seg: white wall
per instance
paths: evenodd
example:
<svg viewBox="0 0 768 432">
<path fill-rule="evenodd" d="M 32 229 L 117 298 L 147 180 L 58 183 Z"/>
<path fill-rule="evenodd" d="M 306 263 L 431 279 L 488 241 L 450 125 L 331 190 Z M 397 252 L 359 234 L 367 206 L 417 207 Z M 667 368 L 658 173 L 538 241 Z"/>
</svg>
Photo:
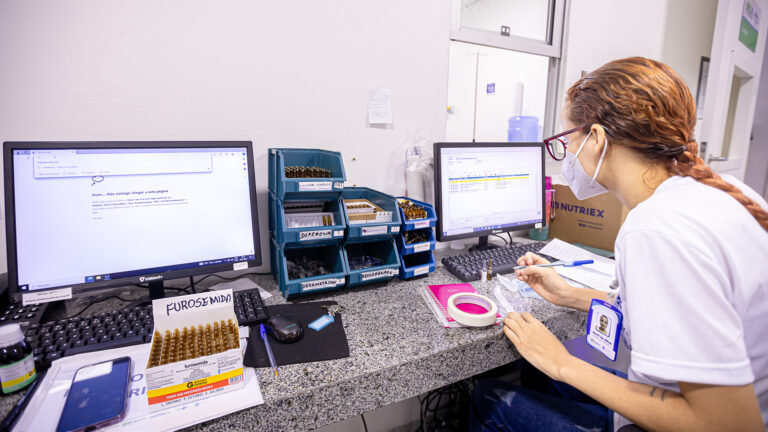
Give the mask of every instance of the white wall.
<svg viewBox="0 0 768 432">
<path fill-rule="evenodd" d="M 122 2 L 116 0 L 26 1 L 0 0 L 0 140 L 252 140 L 254 144 L 263 257 L 268 257 L 267 212 L 267 147 L 316 147 L 342 151 L 349 183 L 374 187 L 394 194 L 402 191 L 401 144 L 412 130 L 427 130 L 430 142 L 444 139 L 450 2 L 440 0 L 414 1 L 399 0 L 380 5 L 356 0 L 271 2 L 236 0 L 221 2 L 179 0 Z M 392 90 L 394 123 L 391 128 L 366 128 L 366 88 L 384 87 Z M 0 265 L 5 268 L 5 249 L 1 247 Z"/>
<path fill-rule="evenodd" d="M 766 52 L 763 58 L 761 80 L 759 87 L 752 134 L 753 139 L 750 145 L 749 149 L 744 181 L 749 186 L 762 195 L 768 200 L 768 45 L 766 45 Z"/>
<path fill-rule="evenodd" d="M 640 2 L 624 0 L 619 1 L 605 0 L 579 0 L 569 2 L 564 33 L 559 102 L 564 101 L 568 90 L 573 83 L 581 77 L 583 71 L 590 72 L 608 61 L 638 55 L 660 60 L 663 50 L 665 20 L 664 15 L 668 0 L 648 0 Z M 548 175 L 556 175 L 560 173 L 561 163 L 548 159 L 546 163 L 546 171 Z M 562 120 L 556 123 L 557 133 L 563 130 Z M 558 121 L 561 113 L 558 107 Z"/>
<path fill-rule="evenodd" d="M 663 50 L 665 22 L 664 14 L 666 10 L 668 0 L 648 0 L 640 2 L 624 0 L 620 1 L 602 0 L 579 0 L 570 2 L 570 15 L 567 20 L 567 33 L 563 52 L 564 66 L 562 72 L 563 96 L 572 83 L 581 77 L 582 71 L 590 71 L 611 60 L 633 56 L 640 56 L 658 59 L 662 56 Z"/>
<path fill-rule="evenodd" d="M 570 2 L 570 12 L 566 20 L 560 100 L 564 100 L 567 90 L 581 75 L 582 71 L 590 72 L 608 61 L 633 56 L 640 56 L 662 61 L 677 71 L 689 86 L 694 97 L 696 93 L 700 56 L 710 56 L 717 0 L 650 0 L 642 1 L 578 0 Z M 547 162 L 547 173 L 554 174 L 560 173 L 560 163 Z"/>
<path fill-rule="evenodd" d="M 717 6 L 717 0 L 667 0 L 667 6 L 661 60 L 678 72 L 688 85 L 692 95 L 696 97 L 701 56 L 710 57 Z"/>
<path fill-rule="evenodd" d="M 0 0 L 0 140 L 80 140 L 245 139 L 254 141 L 262 234 L 262 254 L 267 257 L 266 208 L 266 149 L 271 146 L 328 148 L 343 152 L 349 184 L 366 185 L 395 194 L 402 192 L 402 157 L 405 141 L 417 131 L 428 137 L 428 143 L 445 139 L 450 2 L 438 0 L 414 2 L 400 0 L 381 6 L 350 0 L 332 3 L 305 1 L 287 3 L 235 0 L 224 4 L 176 0 L 159 3 L 143 0 L 127 4 L 115 0 L 25 1 Z M 681 72 L 689 83 L 698 72 L 698 50 L 684 48 L 690 44 L 701 47 L 707 44 L 707 25 L 689 20 L 677 26 L 686 9 L 676 2 L 693 3 L 701 0 L 650 0 L 643 2 L 599 0 L 570 1 L 563 51 L 562 94 L 582 73 L 613 59 L 636 55 L 665 60 Z M 366 128 L 366 88 L 383 87 L 392 89 L 394 124 L 391 128 Z M 547 173 L 560 173 L 560 163 L 547 162 Z M 690 53 L 689 62 L 679 63 L 679 53 Z M 0 267 L 5 267 L 5 249 L 0 246 Z M 698 36 L 674 42 L 695 31 Z"/>
</svg>

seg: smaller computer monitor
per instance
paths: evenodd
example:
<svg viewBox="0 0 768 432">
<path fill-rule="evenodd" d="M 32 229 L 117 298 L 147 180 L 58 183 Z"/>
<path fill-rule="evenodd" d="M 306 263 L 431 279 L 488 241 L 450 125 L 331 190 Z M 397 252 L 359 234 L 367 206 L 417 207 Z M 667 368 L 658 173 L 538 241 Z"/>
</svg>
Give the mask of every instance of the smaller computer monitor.
<svg viewBox="0 0 768 432">
<path fill-rule="evenodd" d="M 435 194 L 437 215 L 437 241 L 448 241 L 476 237 L 480 239 L 478 247 L 488 247 L 488 235 L 537 227 L 541 227 L 544 221 L 544 146 L 541 142 L 526 143 L 434 143 Z"/>
<path fill-rule="evenodd" d="M 13 301 L 28 296 L 36 300 L 92 294 L 97 290 L 143 283 L 148 284 L 152 298 L 163 296 L 163 280 L 250 268 L 261 265 L 261 260 L 252 146 L 251 141 L 193 142 L 4 142 L 4 169 L 9 288 Z"/>
</svg>

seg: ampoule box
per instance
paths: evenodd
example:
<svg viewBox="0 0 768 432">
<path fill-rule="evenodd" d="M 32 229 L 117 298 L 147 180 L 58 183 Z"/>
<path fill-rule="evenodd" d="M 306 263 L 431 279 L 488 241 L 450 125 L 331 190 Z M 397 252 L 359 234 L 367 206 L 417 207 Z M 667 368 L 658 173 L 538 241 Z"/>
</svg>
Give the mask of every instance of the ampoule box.
<svg viewBox="0 0 768 432">
<path fill-rule="evenodd" d="M 234 301 L 232 289 L 153 300 L 154 334 L 146 371 L 148 405 L 151 412 L 243 388 L 243 358 L 237 333 L 237 320 L 234 310 Z M 204 346 L 194 345 L 195 339 L 188 337 L 193 327 L 196 334 L 200 328 L 205 334 L 209 325 L 213 329 L 215 322 L 219 328 L 218 347 L 216 337 L 202 339 Z M 170 350 L 166 347 L 164 362 L 170 362 L 158 365 L 158 353 L 162 353 L 163 345 L 169 341 L 168 335 L 177 340 L 174 344 L 174 355 L 170 356 Z M 235 336 L 231 334 L 229 323 L 234 323 Z M 221 321 L 227 324 L 225 331 L 221 331 Z M 182 338 L 186 326 L 188 339 Z M 182 350 L 178 349 L 178 343 L 183 343 Z M 225 340 L 226 335 L 233 339 Z"/>
</svg>

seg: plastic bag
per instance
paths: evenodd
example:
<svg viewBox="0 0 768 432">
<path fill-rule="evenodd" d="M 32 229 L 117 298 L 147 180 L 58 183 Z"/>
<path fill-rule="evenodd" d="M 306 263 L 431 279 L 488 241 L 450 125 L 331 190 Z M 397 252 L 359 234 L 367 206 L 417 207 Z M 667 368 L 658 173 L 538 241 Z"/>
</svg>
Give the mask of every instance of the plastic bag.
<svg viewBox="0 0 768 432">
<path fill-rule="evenodd" d="M 496 279 L 496 284 L 493 290 L 493 293 L 498 303 L 499 313 L 503 316 L 510 312 L 515 312 L 519 313 L 532 311 L 526 299 L 522 294 L 521 289 L 523 285 L 530 289 L 526 284 L 516 279 L 512 279 L 499 275 Z"/>
<path fill-rule="evenodd" d="M 411 198 L 422 201 L 433 203 L 433 184 L 434 180 L 433 165 L 432 145 L 429 140 L 429 131 L 423 129 L 408 133 L 405 141 L 404 164 L 405 195 Z"/>
</svg>

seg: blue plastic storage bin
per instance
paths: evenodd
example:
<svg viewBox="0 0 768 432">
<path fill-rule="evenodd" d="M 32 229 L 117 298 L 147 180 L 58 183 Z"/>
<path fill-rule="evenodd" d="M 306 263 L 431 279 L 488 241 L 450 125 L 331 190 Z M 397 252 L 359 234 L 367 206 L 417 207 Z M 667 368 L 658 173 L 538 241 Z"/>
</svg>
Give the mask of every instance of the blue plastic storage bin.
<svg viewBox="0 0 768 432">
<path fill-rule="evenodd" d="M 434 208 L 431 204 L 405 197 L 397 197 L 397 199 L 405 199 L 423 207 L 424 207 L 428 217 L 420 219 L 406 220 L 404 212 L 398 204 L 398 209 L 402 222 L 402 230 L 407 231 L 419 229 L 435 227 L 437 218 Z"/>
<path fill-rule="evenodd" d="M 396 241 L 400 255 L 408 255 L 416 253 L 434 250 L 436 245 L 435 235 L 431 228 L 426 228 L 422 230 L 426 233 L 427 241 L 417 243 L 407 244 L 405 238 L 406 232 L 401 233 L 400 235 L 396 237 Z M 421 230 L 411 230 L 407 232 L 418 231 L 423 231 Z"/>
<path fill-rule="evenodd" d="M 279 261 L 276 257 L 277 257 L 276 251 L 277 247 L 277 244 L 273 236 L 270 233 L 270 240 L 269 244 L 270 248 L 270 272 L 278 283 L 279 286 L 277 266 Z"/>
<path fill-rule="evenodd" d="M 348 273 L 348 268 L 342 247 L 337 245 L 311 246 L 289 246 L 282 247 L 277 244 L 273 237 L 272 242 L 272 259 L 277 264 L 273 266 L 279 287 L 285 298 L 328 291 L 338 290 L 346 285 L 346 277 Z M 325 262 L 327 268 L 331 273 L 311 277 L 296 279 L 290 279 L 288 275 L 287 260 L 305 256 L 311 259 L 318 259 Z"/>
<path fill-rule="evenodd" d="M 270 148 L 268 164 L 269 190 L 274 193 L 277 199 L 283 200 L 286 193 L 301 192 L 339 192 L 343 189 L 346 178 L 341 153 L 317 149 L 302 149 Z M 285 173 L 285 166 L 315 166 L 330 170 L 331 178 L 286 178 Z"/>
<path fill-rule="evenodd" d="M 378 282 L 386 281 L 391 279 L 399 274 L 400 263 L 400 259 L 396 249 L 394 240 L 390 239 L 383 239 L 383 240 L 361 243 L 346 244 L 343 249 L 346 261 L 349 267 L 349 274 L 348 287 L 353 287 Z M 374 256 L 382 261 L 383 265 L 353 270 L 351 264 L 354 257 L 363 255 Z"/>
<path fill-rule="evenodd" d="M 428 274 L 434 271 L 436 265 L 433 253 L 430 251 L 402 256 L 399 276 L 401 279 L 405 279 Z"/>
<path fill-rule="evenodd" d="M 277 224 L 276 222 L 277 214 L 277 206 L 279 203 L 274 193 L 270 191 L 268 194 L 268 218 L 269 222 L 268 229 L 273 235 Z"/>
<path fill-rule="evenodd" d="M 343 199 L 366 199 L 384 210 L 392 213 L 392 222 L 384 222 L 361 224 L 351 224 L 346 209 L 343 205 L 347 227 L 346 243 L 366 242 L 376 238 L 391 237 L 400 233 L 401 223 L 399 210 L 394 197 L 372 189 L 363 187 L 351 187 L 343 190 L 341 195 Z"/>
<path fill-rule="evenodd" d="M 270 192 L 269 202 L 270 206 L 270 223 L 269 228 L 273 233 L 279 245 L 290 243 L 315 244 L 338 244 L 344 239 L 346 228 L 345 217 L 340 196 L 334 192 L 313 194 L 309 200 L 305 194 L 286 194 L 285 200 L 278 200 L 274 194 Z M 291 203 L 299 203 L 303 201 L 323 201 L 323 212 L 333 214 L 334 224 L 327 226 L 318 226 L 298 228 L 288 228 L 287 218 L 292 216 L 285 211 L 285 206 Z"/>
</svg>

